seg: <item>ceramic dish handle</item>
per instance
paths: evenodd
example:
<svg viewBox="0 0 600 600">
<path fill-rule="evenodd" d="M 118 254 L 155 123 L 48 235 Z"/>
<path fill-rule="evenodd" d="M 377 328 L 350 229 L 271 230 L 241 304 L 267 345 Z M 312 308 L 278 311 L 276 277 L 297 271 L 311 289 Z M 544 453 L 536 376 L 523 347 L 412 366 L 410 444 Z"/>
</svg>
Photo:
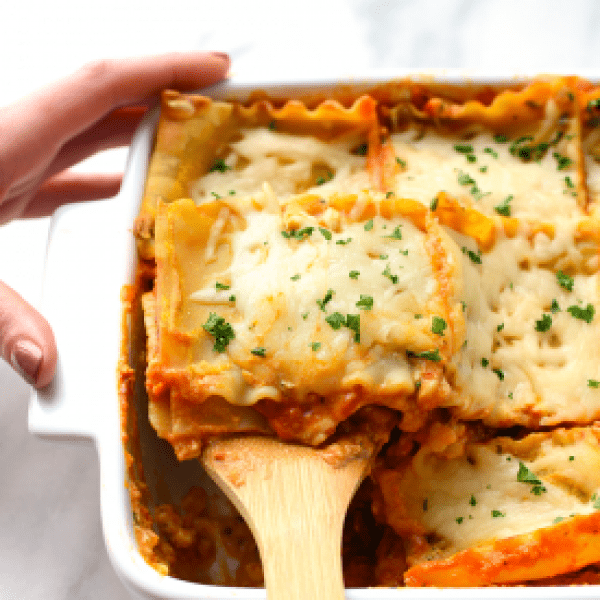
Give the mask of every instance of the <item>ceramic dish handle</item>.
<svg viewBox="0 0 600 600">
<path fill-rule="evenodd" d="M 53 328 L 58 348 L 59 358 L 55 379 L 46 389 L 32 393 L 29 410 L 29 430 L 43 436 L 98 437 L 103 420 L 104 406 L 114 395 L 120 331 L 120 307 L 118 290 L 114 299 L 108 302 L 101 291 L 114 286 L 115 269 L 119 270 L 117 259 L 119 251 L 123 254 L 120 240 L 110 239 L 114 221 L 114 205 L 118 199 L 79 204 L 61 208 L 51 219 L 43 282 L 41 310 Z M 114 373 L 115 377 L 106 377 L 106 373 Z"/>
</svg>

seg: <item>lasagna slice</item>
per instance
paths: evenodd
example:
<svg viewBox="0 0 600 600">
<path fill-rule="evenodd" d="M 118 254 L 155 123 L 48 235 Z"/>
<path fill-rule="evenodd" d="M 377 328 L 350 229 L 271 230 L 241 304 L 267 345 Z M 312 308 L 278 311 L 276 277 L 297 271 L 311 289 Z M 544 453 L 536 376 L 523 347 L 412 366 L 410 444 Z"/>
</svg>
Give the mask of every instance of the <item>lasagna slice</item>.
<svg viewBox="0 0 600 600">
<path fill-rule="evenodd" d="M 352 196 L 304 194 L 281 201 L 267 185 L 263 194 L 194 204 L 190 199 L 159 205 L 156 223 L 156 289 L 144 300 L 150 336 L 146 379 L 152 414 L 168 415 L 158 430 L 173 443 L 181 433 L 189 443 L 192 430 L 201 438 L 211 432 L 200 419 L 189 419 L 205 403 L 219 401 L 262 416 L 279 437 L 318 445 L 334 432 L 338 424 L 364 405 L 380 405 L 404 411 L 404 428 L 420 427 L 429 410 L 445 402 L 450 392 L 444 366 L 462 343 L 464 324 L 459 298 L 461 277 L 459 250 L 433 219 L 411 221 L 411 202 L 395 201 L 366 192 Z"/>
<path fill-rule="evenodd" d="M 384 112 L 390 129 L 389 148 L 403 169 L 386 181 L 386 188 L 402 196 L 414 198 L 428 206 L 441 189 L 460 200 L 461 205 L 475 208 L 485 215 L 492 216 L 497 214 L 525 219 L 549 220 L 586 215 L 587 201 L 581 147 L 581 126 L 574 82 L 567 78 L 557 78 L 551 81 L 538 81 L 520 91 L 506 90 L 488 99 L 488 104 L 477 99 L 455 104 L 441 97 L 429 97 L 418 114 L 401 105 Z"/>
<path fill-rule="evenodd" d="M 598 381 L 600 377 L 600 322 L 597 315 L 599 282 L 598 263 L 600 252 L 597 236 L 598 225 L 588 219 L 563 219 L 558 227 L 548 223 L 503 219 L 504 223 L 498 225 L 493 246 L 482 254 L 470 238 L 454 233 L 455 240 L 463 249 L 464 297 L 466 333 L 463 351 L 455 356 L 456 377 L 453 381 L 455 415 L 463 419 L 480 419 L 488 425 L 499 427 L 518 425 L 535 428 L 571 423 L 585 424 L 600 417 Z"/>
<path fill-rule="evenodd" d="M 404 540 L 408 569 L 405 574 L 405 584 L 411 586 L 465 587 L 508 584 L 539 579 L 577 570 L 600 560 L 600 546 L 597 542 L 600 525 L 600 475 L 597 466 L 600 459 L 599 430 L 596 425 L 584 428 L 562 429 L 541 433 L 532 433 L 520 439 L 497 437 L 482 441 L 468 440 L 468 434 L 443 450 L 431 442 L 404 458 L 394 467 L 381 468 L 374 476 L 382 497 L 376 511 Z"/>
</svg>

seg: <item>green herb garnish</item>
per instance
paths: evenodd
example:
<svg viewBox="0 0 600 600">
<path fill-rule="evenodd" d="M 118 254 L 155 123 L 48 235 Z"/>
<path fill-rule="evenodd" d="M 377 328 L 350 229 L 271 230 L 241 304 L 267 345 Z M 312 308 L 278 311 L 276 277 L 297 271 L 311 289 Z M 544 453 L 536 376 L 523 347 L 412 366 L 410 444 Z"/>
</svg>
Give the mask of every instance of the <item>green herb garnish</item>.
<svg viewBox="0 0 600 600">
<path fill-rule="evenodd" d="M 202 325 L 203 329 L 215 338 L 213 349 L 218 352 L 224 352 L 230 341 L 235 338 L 235 335 L 232 326 L 222 317 L 213 312 L 210 312 L 207 322 Z"/>
<path fill-rule="evenodd" d="M 317 300 L 316 302 L 320 308 L 321 310 L 325 312 L 325 307 L 328 302 L 333 298 L 334 290 L 330 289 L 329 288 L 325 296 L 322 300 Z"/>
<path fill-rule="evenodd" d="M 550 329 L 552 324 L 552 320 L 551 316 L 547 314 L 543 314 L 541 320 L 536 320 L 535 325 L 535 330 L 539 332 L 546 332 Z"/>
<path fill-rule="evenodd" d="M 441 361 L 441 357 L 438 349 L 434 349 L 436 350 L 417 352 L 407 351 L 407 354 L 409 357 L 420 358 L 432 361 L 437 362 Z"/>
<path fill-rule="evenodd" d="M 586 323 L 590 323 L 593 319 L 595 312 L 593 305 L 587 304 L 586 308 L 582 308 L 576 305 L 571 306 L 567 308 L 567 311 L 575 318 L 585 321 Z"/>
<path fill-rule="evenodd" d="M 209 172 L 216 172 L 214 171 L 224 172 L 231 169 L 232 168 L 228 166 L 223 159 L 216 159 L 215 161 L 209 170 Z"/>
<path fill-rule="evenodd" d="M 371 310 L 373 306 L 373 297 L 371 296 L 361 294 L 360 296 L 360 300 L 356 302 L 356 306 L 359 308 L 366 310 Z"/>
<path fill-rule="evenodd" d="M 447 325 L 446 321 L 442 318 L 438 316 L 434 316 L 432 320 L 432 327 L 431 329 L 433 333 L 442 336 L 444 335 L 444 330 L 446 329 Z"/>
<path fill-rule="evenodd" d="M 513 200 L 513 195 L 511 194 L 504 199 L 501 204 L 494 207 L 495 212 L 501 216 L 510 217 L 511 215 L 511 207 L 509 203 Z"/>
<path fill-rule="evenodd" d="M 574 279 L 561 271 L 563 270 L 559 270 L 556 274 L 557 281 L 559 285 L 568 291 L 572 291 L 574 284 Z"/>
</svg>

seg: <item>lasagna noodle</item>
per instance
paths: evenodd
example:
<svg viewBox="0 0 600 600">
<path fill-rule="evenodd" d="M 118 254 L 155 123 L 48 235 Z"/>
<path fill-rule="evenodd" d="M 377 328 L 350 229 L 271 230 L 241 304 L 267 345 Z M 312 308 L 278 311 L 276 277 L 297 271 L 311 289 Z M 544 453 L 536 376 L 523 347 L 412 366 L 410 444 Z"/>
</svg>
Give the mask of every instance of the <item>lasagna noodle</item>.
<svg viewBox="0 0 600 600">
<path fill-rule="evenodd" d="M 257 102 L 248 107 L 235 103 L 213 101 L 206 97 L 168 90 L 163 92 L 156 139 L 149 166 L 140 212 L 135 225 L 139 253 L 142 258 L 152 260 L 154 256 L 154 224 L 158 201 L 167 202 L 190 196 L 197 180 L 216 168 L 217 174 L 231 168 L 236 174 L 236 183 L 249 192 L 260 191 L 264 180 L 274 185 L 284 179 L 288 188 L 308 187 L 322 177 L 329 178 L 338 164 L 346 164 L 333 152 L 333 165 L 322 161 L 315 164 L 310 163 L 314 150 L 294 152 L 302 137 L 308 140 L 308 135 L 323 141 L 335 141 L 339 147 L 337 155 L 342 154 L 364 143 L 375 135 L 378 125 L 373 98 L 358 98 L 349 109 L 334 101 L 324 101 L 311 111 L 298 101 L 291 101 L 278 108 L 266 101 Z M 202 187 L 195 189 L 195 196 L 217 194 L 221 187 L 207 189 Z M 268 147 L 262 139 L 266 134 L 268 143 L 274 137 L 279 137 L 279 144 Z M 262 148 L 267 155 L 262 157 L 268 164 L 257 164 L 256 152 L 260 153 Z M 306 161 L 294 169 L 293 164 L 299 159 Z M 211 177 L 204 183 L 210 187 Z M 227 178 L 221 179 L 220 184 L 227 183 Z M 228 193 L 231 188 L 227 187 L 223 193 Z M 251 169 L 244 169 L 251 162 Z"/>
<path fill-rule="evenodd" d="M 477 586 L 533 580 L 576 570 L 600 560 L 600 548 L 595 541 L 600 523 L 598 492 L 600 483 L 597 466 L 600 455 L 598 426 L 584 428 L 560 429 L 545 433 L 533 433 L 520 440 L 502 437 L 483 442 L 466 442 L 462 452 L 449 456 L 424 447 L 398 467 L 379 471 L 375 477 L 383 496 L 383 512 L 388 523 L 406 540 L 408 568 L 405 578 L 407 585 L 462 586 Z"/>
</svg>

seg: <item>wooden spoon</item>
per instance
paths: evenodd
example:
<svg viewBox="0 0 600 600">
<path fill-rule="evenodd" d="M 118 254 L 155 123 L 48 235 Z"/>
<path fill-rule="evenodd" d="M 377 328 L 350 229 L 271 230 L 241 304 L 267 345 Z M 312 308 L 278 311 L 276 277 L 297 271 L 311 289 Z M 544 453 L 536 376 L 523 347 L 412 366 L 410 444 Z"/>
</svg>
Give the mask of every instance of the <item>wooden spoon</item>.
<svg viewBox="0 0 600 600">
<path fill-rule="evenodd" d="M 205 450 L 201 459 L 207 471 L 236 506 L 254 534 L 262 560 L 268 600 L 340 600 L 345 597 L 341 560 L 341 542 L 343 525 L 349 503 L 370 465 L 373 449 L 364 448 L 336 461 L 328 460 L 326 451 L 284 443 L 275 439 L 252 436 L 218 440 L 211 443 Z"/>
</svg>

